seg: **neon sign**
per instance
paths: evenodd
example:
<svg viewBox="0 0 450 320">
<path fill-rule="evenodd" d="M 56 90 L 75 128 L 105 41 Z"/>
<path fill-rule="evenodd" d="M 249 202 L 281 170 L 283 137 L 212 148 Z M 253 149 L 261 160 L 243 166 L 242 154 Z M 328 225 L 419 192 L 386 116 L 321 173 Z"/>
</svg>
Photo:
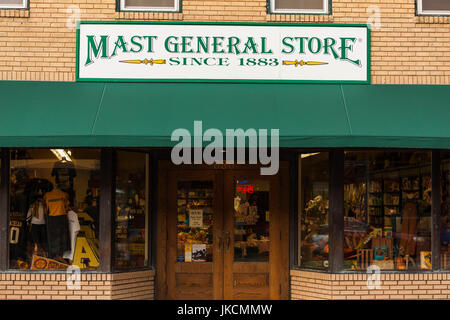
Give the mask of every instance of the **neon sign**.
<svg viewBox="0 0 450 320">
<path fill-rule="evenodd" d="M 247 180 L 245 180 L 241 182 L 238 181 L 237 190 L 237 192 L 244 193 L 253 193 L 254 190 L 253 185 L 249 184 L 246 184 Z"/>
</svg>

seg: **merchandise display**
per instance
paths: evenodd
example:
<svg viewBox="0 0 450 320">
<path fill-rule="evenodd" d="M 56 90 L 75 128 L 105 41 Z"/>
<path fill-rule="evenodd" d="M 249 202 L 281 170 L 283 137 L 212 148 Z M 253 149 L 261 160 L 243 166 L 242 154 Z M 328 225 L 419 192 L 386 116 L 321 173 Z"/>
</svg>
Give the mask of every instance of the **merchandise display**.
<svg viewBox="0 0 450 320">
<path fill-rule="evenodd" d="M 59 261 L 40 256 L 34 255 L 33 254 L 31 261 L 31 265 L 30 269 L 33 270 L 65 270 L 70 266 L 66 263 L 63 263 Z"/>
<path fill-rule="evenodd" d="M 421 251 L 420 254 L 420 265 L 421 269 L 424 269 L 429 270 L 432 268 L 431 259 L 431 251 Z"/>
<path fill-rule="evenodd" d="M 27 221 L 30 225 L 31 231 L 31 235 L 33 246 L 33 254 L 44 254 L 47 242 L 46 214 L 46 204 L 43 198 L 45 191 L 39 193 L 39 195 L 30 206 L 27 216 Z"/>
<path fill-rule="evenodd" d="M 115 268 L 120 269 L 143 267 L 148 266 L 148 205 L 147 201 L 148 193 L 148 184 L 146 172 L 147 156 L 145 153 L 139 153 L 123 151 L 117 151 L 116 198 L 115 235 Z"/>
<path fill-rule="evenodd" d="M 344 233 L 344 249 L 345 269 L 365 270 L 366 265 L 356 263 L 366 251 L 370 249 L 371 259 L 383 269 L 399 269 L 418 270 L 420 266 L 420 252 L 431 250 L 431 153 L 398 152 L 364 152 L 346 152 L 345 171 L 345 217 L 346 221 Z M 347 222 L 351 219 L 355 220 L 351 224 Z M 368 212 L 365 217 L 361 212 Z"/>
<path fill-rule="evenodd" d="M 70 210 L 69 210 L 67 214 L 68 222 L 69 236 L 70 246 L 68 250 L 64 252 L 63 258 L 69 260 L 69 261 L 73 261 L 78 234 L 80 230 L 80 226 L 78 218 L 78 216 L 74 211 Z"/>
<path fill-rule="evenodd" d="M 212 181 L 183 181 L 178 183 L 177 196 L 177 202 L 178 206 L 177 213 L 177 262 L 209 262 L 213 260 L 212 248 L 213 234 L 212 230 L 213 226 L 213 206 L 214 186 Z"/>
<path fill-rule="evenodd" d="M 75 167 L 72 161 L 68 161 L 64 156 L 61 160 L 56 162 L 53 167 L 52 174 L 51 172 L 52 177 L 55 177 L 55 181 L 56 185 L 58 185 L 60 189 L 68 194 L 70 204 L 73 205 L 74 203 L 74 198 L 75 194 L 74 189 L 74 179 L 77 175 Z"/>
<path fill-rule="evenodd" d="M 299 221 L 300 251 L 299 262 L 300 266 L 307 268 L 320 269 L 328 269 L 329 245 L 328 246 L 329 235 L 328 219 L 329 211 L 329 178 L 328 153 L 302 154 L 300 158 L 301 180 L 299 184 L 300 195 L 299 202 Z"/>
<path fill-rule="evenodd" d="M 441 268 L 448 270 L 450 269 L 450 152 L 446 151 L 441 153 L 441 213 L 440 222 L 441 264 Z"/>
<path fill-rule="evenodd" d="M 100 151 L 95 149 L 52 150 L 48 149 L 11 150 L 11 190 L 9 218 L 10 222 L 10 269 L 63 269 L 72 264 L 77 265 L 84 269 L 97 269 L 99 258 L 93 259 L 90 253 L 98 250 L 98 226 L 98 215 L 89 218 L 90 222 L 80 225 L 85 221 L 79 217 L 85 215 L 89 216 L 86 209 L 90 206 L 91 212 L 95 212 L 97 207 L 99 184 L 92 179 L 99 172 L 100 160 Z M 78 237 L 89 238 L 92 244 L 92 250 L 85 250 Z M 77 199 L 76 195 L 86 194 L 85 199 Z M 75 262 L 76 256 L 85 263 Z M 60 154 L 67 155 L 60 158 Z"/>
</svg>

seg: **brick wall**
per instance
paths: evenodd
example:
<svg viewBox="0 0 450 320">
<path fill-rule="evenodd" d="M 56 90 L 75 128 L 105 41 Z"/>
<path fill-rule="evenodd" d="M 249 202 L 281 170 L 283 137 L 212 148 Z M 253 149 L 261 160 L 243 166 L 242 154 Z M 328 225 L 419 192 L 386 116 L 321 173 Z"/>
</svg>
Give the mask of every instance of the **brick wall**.
<svg viewBox="0 0 450 320">
<path fill-rule="evenodd" d="M 230 0 L 226 1 L 210 0 L 182 0 L 183 13 L 152 13 L 116 12 L 115 0 L 30 0 L 30 10 L 0 10 L 0 80 L 75 81 L 75 30 L 66 26 L 73 23 L 76 11 L 71 6 L 79 7 L 82 20 L 147 20 L 277 22 L 344 23 L 367 23 L 370 17 L 375 17 L 379 8 L 380 29 L 372 31 L 372 83 L 420 84 L 450 84 L 450 17 L 415 17 L 415 0 L 332 0 L 332 15 L 287 15 L 267 14 L 266 0 Z"/>
<path fill-rule="evenodd" d="M 139 299 L 152 300 L 155 298 L 155 271 L 143 271 L 141 272 L 126 273 L 114 274 L 111 275 L 112 279 L 111 284 L 111 299 L 116 300 L 130 299 L 135 300 Z"/>
<path fill-rule="evenodd" d="M 306 300 L 338 299 L 367 300 L 388 299 L 393 300 L 398 299 L 416 300 L 431 299 L 435 300 L 444 299 L 450 299 L 450 274 L 434 273 L 436 274 L 380 274 L 380 288 L 369 290 L 367 284 L 368 274 L 330 274 L 291 270 L 291 299 Z"/>
<path fill-rule="evenodd" d="M 291 300 L 330 300 L 345 299 L 360 300 L 393 299 L 431 299 L 435 300 L 444 299 L 450 299 L 450 274 L 419 274 L 380 274 L 380 288 L 371 290 L 367 289 L 367 282 L 368 274 L 330 274 L 295 270 L 291 270 Z M 146 271 L 111 274 L 81 274 L 81 290 L 68 290 L 66 280 L 67 274 L 19 273 L 6 273 L 0 274 L 0 300 L 95 300 L 142 299 L 151 300 L 155 298 L 154 281 L 155 274 L 153 270 Z"/>
<path fill-rule="evenodd" d="M 6 273 L 0 274 L 0 300 L 93 300 L 144 299 L 149 300 L 154 299 L 154 280 L 155 272 L 152 270 L 146 271 L 111 274 L 81 274 L 80 290 L 70 290 L 67 286 L 67 274 L 43 273 Z"/>
<path fill-rule="evenodd" d="M 290 274 L 291 276 L 291 284 L 290 291 L 292 300 L 326 300 L 332 298 L 331 280 L 329 274 L 322 273 L 306 272 L 294 270 L 291 270 Z"/>
</svg>

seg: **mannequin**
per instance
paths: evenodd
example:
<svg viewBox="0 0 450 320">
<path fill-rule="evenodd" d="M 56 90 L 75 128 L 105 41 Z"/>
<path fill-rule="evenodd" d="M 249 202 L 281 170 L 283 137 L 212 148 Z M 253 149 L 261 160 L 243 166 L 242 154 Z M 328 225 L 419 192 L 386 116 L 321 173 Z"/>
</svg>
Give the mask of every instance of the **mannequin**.
<svg viewBox="0 0 450 320">
<path fill-rule="evenodd" d="M 80 230 L 80 226 L 77 213 L 72 210 L 69 210 L 67 214 L 68 222 L 68 226 L 70 238 L 70 246 L 69 250 L 65 251 L 63 257 L 63 258 L 69 260 L 71 263 L 73 260 L 77 237 Z"/>
<path fill-rule="evenodd" d="M 61 190 L 60 185 L 56 184 L 56 188 L 44 195 L 44 199 L 48 214 L 47 219 L 47 233 L 49 248 L 49 256 L 54 259 L 63 263 L 67 263 L 62 257 L 65 251 L 69 249 L 68 236 L 68 227 L 67 212 L 69 209 L 69 197 L 67 193 Z"/>
<path fill-rule="evenodd" d="M 75 195 L 74 188 L 74 179 L 77 175 L 74 165 L 72 161 L 68 161 L 64 156 L 60 161 L 57 161 L 54 165 L 52 172 L 52 176 L 54 176 L 56 184 L 58 184 L 61 190 L 68 194 L 69 198 L 70 205 L 74 206 L 74 199 Z"/>
<path fill-rule="evenodd" d="M 47 240 L 46 228 L 45 209 L 45 203 L 42 196 L 36 199 L 30 206 L 27 216 L 27 220 L 30 220 L 31 224 L 31 233 L 33 245 L 33 254 L 37 255 L 41 255 L 45 256 L 45 244 Z"/>
</svg>

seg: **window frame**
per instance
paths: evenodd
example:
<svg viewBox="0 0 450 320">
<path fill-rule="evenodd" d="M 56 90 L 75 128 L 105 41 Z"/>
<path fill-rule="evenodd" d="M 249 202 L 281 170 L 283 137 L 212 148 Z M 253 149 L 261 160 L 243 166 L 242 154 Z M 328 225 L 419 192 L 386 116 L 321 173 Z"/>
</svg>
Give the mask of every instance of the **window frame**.
<svg viewBox="0 0 450 320">
<path fill-rule="evenodd" d="M 118 11 L 127 12 L 181 12 L 181 0 L 174 0 L 174 7 L 129 7 L 127 8 L 125 4 L 125 0 L 117 0 L 118 4 Z"/>
<path fill-rule="evenodd" d="M 268 0 L 268 6 L 269 10 L 268 10 L 270 14 L 306 14 L 323 15 L 327 15 L 331 14 L 331 6 L 332 0 L 323 0 L 324 10 L 310 9 L 275 9 L 275 1 L 278 1 L 276 0 Z"/>
<path fill-rule="evenodd" d="M 416 9 L 417 15 L 422 16 L 450 16 L 450 10 L 424 10 L 423 7 L 423 1 L 425 0 L 416 0 Z"/>
<path fill-rule="evenodd" d="M 332 268 L 333 266 L 331 262 L 333 260 L 331 257 L 333 251 L 330 244 L 332 231 L 330 227 L 328 230 L 328 240 L 330 251 L 328 260 L 323 260 L 323 262 L 328 261 L 328 266 L 324 266 L 320 268 L 302 265 L 301 252 L 301 217 L 304 213 L 300 208 L 300 204 L 301 198 L 300 194 L 301 190 L 301 182 L 300 178 L 302 172 L 300 163 L 302 154 L 328 153 L 328 162 L 327 167 L 328 173 L 328 193 L 329 191 L 328 201 L 330 201 L 330 206 L 328 212 L 328 225 L 331 225 L 330 219 L 332 219 L 331 210 L 331 198 L 333 194 L 331 182 L 332 181 L 331 177 L 332 171 L 330 166 L 335 149 L 327 148 L 324 149 L 319 148 L 315 149 L 303 149 L 293 153 L 290 161 L 292 185 L 291 196 L 295 202 L 291 203 L 292 225 L 290 230 L 291 234 L 292 247 L 291 256 L 291 269 L 296 270 L 302 270 L 321 273 L 331 273 Z"/>
<path fill-rule="evenodd" d="M 4 272 L 11 272 L 19 274 L 48 274 L 61 273 L 61 270 L 53 269 L 43 270 L 21 269 L 15 269 L 10 267 L 10 230 L 9 222 L 10 216 L 11 164 L 11 151 L 23 149 L 29 150 L 34 149 L 56 149 L 61 147 L 55 147 L 50 146 L 46 147 L 22 147 L 0 148 L 0 274 Z M 95 269 L 84 269 L 80 268 L 80 273 L 85 274 L 111 273 L 110 269 L 110 253 L 108 253 L 111 240 L 106 241 L 102 241 L 101 238 L 108 234 L 108 228 L 100 227 L 98 239 L 99 261 L 99 266 Z M 100 193 L 103 193 L 103 201 L 113 203 L 105 195 L 104 187 L 101 186 L 105 184 L 105 174 L 112 176 L 113 173 L 109 170 L 104 171 L 105 165 L 105 161 L 101 158 L 110 160 L 111 156 L 107 154 L 108 148 L 102 147 L 73 147 L 73 149 L 93 149 L 101 151 L 99 159 L 100 165 Z M 99 201 L 100 208 L 99 215 L 99 223 L 101 225 L 106 216 L 114 217 L 108 213 L 113 211 L 111 206 L 101 205 Z"/>
<path fill-rule="evenodd" d="M 290 269 L 317 273 L 334 274 L 364 274 L 368 271 L 362 270 L 345 270 L 343 267 L 344 209 L 343 202 L 344 196 L 343 192 L 344 182 L 343 178 L 344 154 L 342 148 L 318 148 L 316 149 L 300 149 L 293 153 L 291 163 L 296 168 L 291 172 L 296 174 L 291 178 L 295 186 L 298 181 L 298 166 L 297 157 L 302 153 L 319 152 L 330 152 L 330 157 L 329 161 L 330 171 L 329 181 L 330 187 L 330 211 L 329 219 L 332 219 L 330 225 L 340 224 L 341 227 L 336 226 L 330 232 L 329 237 L 330 253 L 328 270 L 308 268 L 300 265 L 298 257 L 299 245 L 298 239 L 299 235 L 298 227 L 299 223 L 297 218 L 298 214 L 296 203 L 291 208 L 291 220 L 295 222 L 291 226 L 290 240 L 292 244 L 290 251 L 291 256 L 290 265 Z M 431 211 L 432 220 L 431 233 L 432 270 L 380 270 L 380 274 L 429 274 L 434 272 L 443 273 L 449 273 L 450 269 L 446 269 L 442 266 L 441 261 L 440 224 L 438 223 L 441 212 L 441 207 L 440 203 L 441 199 L 440 184 L 442 178 L 440 174 L 441 164 L 441 160 L 440 153 L 449 149 L 439 149 L 417 148 L 408 149 L 404 148 L 381 148 L 382 150 L 394 152 L 411 151 L 422 151 L 426 150 L 432 153 L 431 165 L 432 187 L 432 199 L 433 203 Z M 344 151 L 354 151 L 375 150 L 378 148 L 354 148 L 348 147 Z M 298 199 L 298 189 L 291 188 L 290 196 Z"/>
<path fill-rule="evenodd" d="M 22 5 L 18 5 L 4 4 L 1 3 L 1 0 L 0 1 L 0 10 L 9 9 L 14 9 L 18 10 L 29 9 L 29 0 L 22 0 Z"/>
</svg>

